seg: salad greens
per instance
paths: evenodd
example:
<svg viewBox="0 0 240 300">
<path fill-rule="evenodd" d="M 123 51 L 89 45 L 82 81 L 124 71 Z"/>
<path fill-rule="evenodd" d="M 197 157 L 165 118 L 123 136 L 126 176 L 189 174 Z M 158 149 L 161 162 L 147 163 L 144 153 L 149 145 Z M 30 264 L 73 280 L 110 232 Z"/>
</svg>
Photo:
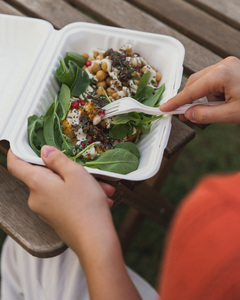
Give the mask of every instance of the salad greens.
<svg viewBox="0 0 240 300">
<path fill-rule="evenodd" d="M 84 93 L 90 84 L 90 80 L 86 71 L 82 69 L 86 61 L 81 55 L 71 52 L 67 52 L 64 60 L 60 60 L 60 64 L 55 74 L 61 85 L 60 90 L 54 101 L 50 106 L 45 114 L 40 116 L 35 115 L 28 117 L 28 130 L 29 142 L 32 148 L 39 157 L 42 146 L 47 144 L 55 147 L 62 151 L 73 160 L 84 166 L 121 174 L 126 174 L 135 170 L 138 168 L 140 155 L 138 148 L 134 143 L 130 142 L 117 143 L 114 148 L 102 153 L 92 160 L 83 159 L 81 155 L 93 147 L 97 147 L 98 142 L 89 144 L 90 137 L 85 142 L 86 147 L 74 155 L 74 146 L 69 137 L 63 133 L 63 125 L 60 124 L 66 118 L 71 105 L 71 97 L 78 97 Z M 132 112 L 127 114 L 118 115 L 113 118 L 109 132 L 110 137 L 118 140 L 135 135 L 137 141 L 141 134 L 148 134 L 151 128 L 152 122 L 163 116 L 152 116 L 142 113 Z M 158 89 L 148 85 L 150 77 L 150 73 L 145 73 L 140 80 L 137 91 L 134 98 L 145 105 L 152 106 L 158 106 L 162 95 L 165 89 L 165 84 L 161 85 Z"/>
</svg>

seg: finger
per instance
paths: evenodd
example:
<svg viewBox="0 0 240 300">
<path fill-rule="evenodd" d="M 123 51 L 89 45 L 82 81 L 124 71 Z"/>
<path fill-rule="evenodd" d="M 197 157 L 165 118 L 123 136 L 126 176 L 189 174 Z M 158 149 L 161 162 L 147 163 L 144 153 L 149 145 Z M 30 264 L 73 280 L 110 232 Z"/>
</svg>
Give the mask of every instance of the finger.
<svg viewBox="0 0 240 300">
<path fill-rule="evenodd" d="M 217 106 L 212 107 L 208 106 L 200 106 L 202 105 L 192 107 L 185 112 L 185 117 L 189 120 L 194 123 L 208 124 L 213 123 L 240 123 L 240 105 L 237 100 L 233 102 L 229 102 L 225 104 Z"/>
<path fill-rule="evenodd" d="M 10 173 L 16 177 L 27 185 L 28 185 L 30 180 L 32 176 L 30 175 L 34 172 L 33 171 L 34 166 L 22 160 L 13 153 L 11 149 L 9 149 L 7 156 L 7 167 Z"/>
<path fill-rule="evenodd" d="M 219 63 L 212 65 L 201 70 L 197 72 L 192 74 L 193 75 L 190 75 L 184 88 L 188 87 L 189 86 L 199 79 L 200 78 L 205 75 L 209 72 L 213 70 Z"/>
<path fill-rule="evenodd" d="M 111 209 L 114 203 L 114 201 L 112 199 L 108 198 L 109 209 L 110 207 Z"/>
<path fill-rule="evenodd" d="M 42 166 L 39 166 L 33 165 L 22 160 L 13 153 L 10 148 L 8 152 L 7 161 L 7 166 L 10 173 L 26 184 L 29 188 L 34 190 L 40 186 L 44 186 L 47 188 L 48 185 L 53 185 L 53 182 L 58 184 L 59 180 L 63 180 L 57 174 L 46 168 Z"/>
<path fill-rule="evenodd" d="M 99 182 L 100 185 L 104 191 L 106 193 L 107 197 L 112 197 L 115 192 L 115 188 L 109 184 L 103 182 Z"/>
<path fill-rule="evenodd" d="M 64 180 L 68 178 L 75 177 L 81 173 L 88 174 L 86 170 L 80 165 L 70 159 L 63 153 L 61 151 L 54 147 L 46 145 L 42 147 L 41 152 L 41 157 L 48 168 L 50 169 L 62 177 Z"/>
<path fill-rule="evenodd" d="M 200 99 L 210 94 L 211 93 L 223 93 L 224 91 L 223 77 L 218 75 L 218 73 L 214 74 L 211 73 L 213 72 L 209 72 L 197 80 L 188 87 L 171 99 L 161 106 L 160 105 L 160 109 L 164 112 L 174 110 L 181 106 L 185 104 L 191 103 L 196 100 Z M 217 75 L 218 77 L 220 78 L 216 79 Z"/>
</svg>

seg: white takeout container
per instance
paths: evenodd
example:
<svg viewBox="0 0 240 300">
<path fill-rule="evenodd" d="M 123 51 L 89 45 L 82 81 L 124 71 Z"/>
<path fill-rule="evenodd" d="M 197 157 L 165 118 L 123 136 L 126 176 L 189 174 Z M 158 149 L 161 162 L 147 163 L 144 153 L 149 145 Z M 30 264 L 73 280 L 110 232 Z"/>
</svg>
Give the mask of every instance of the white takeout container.
<svg viewBox="0 0 240 300">
<path fill-rule="evenodd" d="M 176 94 L 181 82 L 183 68 L 184 48 L 182 44 L 174 38 L 167 36 L 100 25 L 79 22 L 70 24 L 59 30 L 55 30 L 51 24 L 46 21 L 37 19 L 4 15 L 0 14 L 0 136 L 0 140 L 8 140 L 13 152 L 22 159 L 31 163 L 43 165 L 42 159 L 38 157 L 29 145 L 27 129 L 27 118 L 34 114 L 39 116 L 45 113 L 59 89 L 59 84 L 54 75 L 59 63 L 67 51 L 82 53 L 89 53 L 97 48 L 106 49 L 112 48 L 116 50 L 125 44 L 131 44 L 134 52 L 138 53 L 142 56 L 159 71 L 163 74 L 160 84 L 165 83 L 166 88 L 162 98 L 162 104 Z M 144 136 L 137 144 L 141 154 L 140 164 L 137 170 L 126 175 L 108 172 L 90 168 L 86 168 L 91 174 L 113 180 L 123 179 L 137 181 L 149 178 L 156 174 L 159 169 L 165 148 L 169 138 L 171 127 L 171 116 L 164 116 L 163 118 L 154 122 L 150 133 Z"/>
</svg>

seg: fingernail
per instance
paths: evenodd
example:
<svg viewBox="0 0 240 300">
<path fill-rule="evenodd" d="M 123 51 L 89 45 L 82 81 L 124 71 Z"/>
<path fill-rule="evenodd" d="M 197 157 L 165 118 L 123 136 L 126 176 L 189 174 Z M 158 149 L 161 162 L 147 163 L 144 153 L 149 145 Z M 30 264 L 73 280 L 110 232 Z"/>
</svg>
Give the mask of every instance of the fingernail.
<svg viewBox="0 0 240 300">
<path fill-rule="evenodd" d="M 42 147 L 41 152 L 41 157 L 46 158 L 48 158 L 52 153 L 56 151 L 56 148 L 55 148 L 51 146 L 46 145 Z"/>
<path fill-rule="evenodd" d="M 194 108 L 192 108 L 188 109 L 185 113 L 185 116 L 188 120 L 193 121 L 195 120 L 194 113 Z"/>
<path fill-rule="evenodd" d="M 165 106 L 165 102 L 164 104 L 160 105 L 159 109 L 162 110 L 163 110 L 166 105 Z"/>
</svg>

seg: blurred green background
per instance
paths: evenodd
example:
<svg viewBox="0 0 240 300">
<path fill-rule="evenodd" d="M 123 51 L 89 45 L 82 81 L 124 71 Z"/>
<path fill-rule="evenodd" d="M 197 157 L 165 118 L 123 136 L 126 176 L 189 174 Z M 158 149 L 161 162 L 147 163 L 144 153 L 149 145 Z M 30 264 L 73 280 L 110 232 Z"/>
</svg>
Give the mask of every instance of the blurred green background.
<svg viewBox="0 0 240 300">
<path fill-rule="evenodd" d="M 240 125 L 232 124 L 213 124 L 202 130 L 196 127 L 196 137 L 184 148 L 166 182 L 160 194 L 166 199 L 177 206 L 186 193 L 191 190 L 201 176 L 211 173 L 217 173 L 228 172 L 240 169 L 240 156 L 238 152 L 240 148 Z M 166 236 L 166 230 L 150 219 L 145 219 L 143 224 L 125 257 L 126 264 L 148 281 L 151 285 L 156 286 L 157 275 L 162 252 Z M 113 210 L 113 217 L 117 229 L 128 209 L 126 204 L 122 203 Z M 0 231 L 0 246 L 4 240 L 5 236 L 4 232 Z M 0 162 L 5 166 L 5 158 L 0 155 Z"/>
</svg>

